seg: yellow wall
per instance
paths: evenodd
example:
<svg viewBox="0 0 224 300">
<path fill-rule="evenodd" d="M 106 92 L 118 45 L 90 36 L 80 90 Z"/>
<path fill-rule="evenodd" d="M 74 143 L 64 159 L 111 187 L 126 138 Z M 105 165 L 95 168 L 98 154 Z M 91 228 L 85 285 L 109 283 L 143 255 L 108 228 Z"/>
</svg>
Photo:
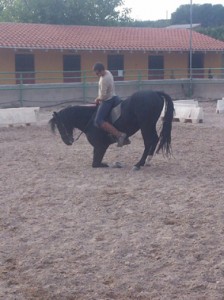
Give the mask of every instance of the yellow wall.
<svg viewBox="0 0 224 300">
<path fill-rule="evenodd" d="M 205 55 L 205 59 L 204 68 L 207 68 L 209 70 L 211 68 L 219 68 L 216 70 L 212 69 L 212 75 L 215 77 L 219 77 L 220 73 L 221 75 L 221 71 L 220 69 L 222 66 L 222 55 L 221 53 L 207 52 Z M 205 77 L 207 77 L 208 74 L 205 74 Z"/>
<path fill-rule="evenodd" d="M 107 68 L 107 54 L 119 54 L 124 55 L 124 80 L 135 80 L 137 79 L 148 80 L 148 60 L 150 55 L 158 55 L 152 53 L 140 51 L 132 52 L 128 51 L 124 52 L 96 51 L 78 51 L 78 52 L 54 50 L 34 50 L 33 52 L 35 59 L 36 83 L 58 83 L 63 82 L 63 55 L 68 54 L 81 55 L 81 64 L 82 76 L 85 76 L 88 82 L 96 82 L 98 79 L 92 70 L 94 64 L 99 61 L 104 63 Z M 165 68 L 164 77 L 166 79 L 179 79 L 188 77 L 188 53 L 174 52 L 169 53 L 165 52 L 160 54 L 164 56 L 164 70 Z M 15 84 L 15 77 L 13 73 L 15 72 L 15 57 L 16 51 L 12 49 L 0 49 L 0 84 Z M 220 69 L 222 66 L 222 53 L 208 52 L 204 56 L 204 68 L 216 68 L 218 69 L 213 71 L 213 75 L 215 76 L 220 74 Z M 23 53 L 21 50 L 17 53 Z M 8 71 L 8 74 L 3 73 Z"/>
<path fill-rule="evenodd" d="M 81 67 L 84 72 L 83 71 L 83 76 L 86 76 L 88 81 L 90 82 L 94 82 L 99 80 L 98 79 L 94 72 L 92 71 L 93 65 L 97 62 L 102 62 L 106 67 L 107 63 L 107 53 L 103 51 L 85 51 L 77 53 L 81 55 Z"/>
<path fill-rule="evenodd" d="M 0 49 L 0 84 L 15 84 L 15 74 L 14 76 L 15 68 L 15 51 L 12 49 Z"/>
<path fill-rule="evenodd" d="M 35 52 L 34 50 L 35 60 L 36 82 L 37 83 L 58 83 L 63 82 L 63 64 L 62 53 L 61 51 L 51 50 L 47 51 L 41 50 L 36 50 Z"/>
<path fill-rule="evenodd" d="M 107 68 L 107 58 L 108 54 L 115 54 L 124 55 L 124 62 L 125 80 L 129 80 L 138 79 L 138 74 L 137 70 L 141 70 L 141 75 L 143 80 L 148 78 L 147 72 L 148 64 L 148 57 L 146 53 L 141 52 L 129 53 L 131 52 L 124 53 L 126 52 L 120 52 L 118 53 L 101 51 L 89 52 L 85 51 L 87 52 L 80 53 L 81 57 L 82 65 L 82 70 L 86 71 L 86 74 L 88 78 L 88 81 L 98 81 L 98 79 L 92 71 L 92 69 L 93 65 L 97 62 L 102 62 Z"/>
<path fill-rule="evenodd" d="M 126 71 L 125 72 L 125 80 L 135 80 L 139 79 L 146 80 L 148 79 L 148 70 L 147 72 L 148 66 L 148 54 L 143 52 L 135 52 L 133 53 L 127 52 L 124 57 L 124 66 Z M 140 70 L 142 71 L 137 71 Z"/>
<path fill-rule="evenodd" d="M 188 66 L 188 54 L 186 53 L 173 52 L 169 53 L 165 53 L 164 56 L 164 67 L 165 71 L 164 76 L 165 79 L 176 79 L 187 78 L 188 76 L 187 68 Z"/>
<path fill-rule="evenodd" d="M 112 52 L 98 51 L 93 52 L 89 51 L 90 52 L 86 51 L 87 52 L 82 52 L 78 53 L 81 55 L 81 60 L 82 70 L 84 70 L 87 77 L 88 77 L 88 81 L 98 81 L 98 79 L 92 70 L 93 65 L 97 62 L 102 62 L 107 68 L 107 58 L 108 54 L 115 54 L 124 55 L 124 62 L 125 80 L 130 80 L 137 79 L 137 71 L 135 70 L 146 70 L 143 72 L 143 78 L 141 79 L 147 79 L 147 71 L 146 71 L 148 64 L 148 60 L 147 55 L 142 52 L 138 52 L 134 53 L 126 52 L 128 53 L 122 52 L 116 53 Z"/>
<path fill-rule="evenodd" d="M 88 77 L 88 81 L 93 82 L 98 81 L 98 79 L 92 70 L 93 65 L 97 62 L 102 62 L 107 68 L 107 58 L 108 54 L 115 54 L 124 55 L 124 64 L 125 76 L 125 80 L 130 80 L 137 79 L 137 71 L 135 70 L 146 70 L 143 72 L 143 78 L 141 79 L 147 79 L 147 71 L 146 71 L 148 64 L 148 60 L 147 55 L 142 52 L 137 52 L 133 54 L 134 53 L 126 52 L 128 53 L 122 52 L 116 53 L 112 52 L 98 51 L 87 51 L 83 52 L 78 52 L 81 56 L 81 62 L 82 70 L 86 73 L 84 74 Z"/>
</svg>

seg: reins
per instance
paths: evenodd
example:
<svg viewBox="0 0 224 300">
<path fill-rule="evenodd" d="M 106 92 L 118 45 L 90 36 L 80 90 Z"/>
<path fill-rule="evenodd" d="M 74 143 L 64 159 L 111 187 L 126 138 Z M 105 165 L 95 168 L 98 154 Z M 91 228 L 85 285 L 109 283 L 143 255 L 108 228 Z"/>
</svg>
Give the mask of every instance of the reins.
<svg viewBox="0 0 224 300">
<path fill-rule="evenodd" d="M 93 114 L 89 120 L 88 121 L 84 129 L 84 130 L 81 131 L 81 132 L 75 140 L 74 138 L 74 142 L 76 142 L 86 130 L 88 127 L 91 121 L 94 119 L 95 115 L 94 112 Z"/>
<path fill-rule="evenodd" d="M 85 134 L 85 132 L 89 125 L 92 120 L 93 120 L 95 116 L 94 112 L 93 114 L 90 118 L 85 126 L 85 127 L 74 140 L 75 143 L 78 139 L 79 141 L 79 139 L 84 132 Z M 64 124 L 61 119 L 55 111 L 54 114 L 54 115 L 56 122 L 60 122 L 61 126 L 62 127 L 64 131 L 68 138 L 68 136 L 69 136 L 67 132 L 67 130 Z"/>
<path fill-rule="evenodd" d="M 84 132 L 82 130 L 81 132 L 78 136 L 78 137 L 74 139 L 74 142 L 76 142 L 81 136 Z"/>
</svg>

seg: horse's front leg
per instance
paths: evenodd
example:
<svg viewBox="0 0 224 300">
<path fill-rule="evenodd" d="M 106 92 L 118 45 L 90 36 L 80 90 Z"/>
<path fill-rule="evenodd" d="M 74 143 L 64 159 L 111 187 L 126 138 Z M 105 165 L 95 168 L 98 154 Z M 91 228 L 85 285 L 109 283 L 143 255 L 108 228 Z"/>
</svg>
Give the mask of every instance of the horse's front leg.
<svg viewBox="0 0 224 300">
<path fill-rule="evenodd" d="M 95 146 L 93 152 L 93 158 L 92 167 L 95 168 L 109 167 L 108 164 L 102 162 L 104 156 L 108 147 L 109 146 Z"/>
</svg>

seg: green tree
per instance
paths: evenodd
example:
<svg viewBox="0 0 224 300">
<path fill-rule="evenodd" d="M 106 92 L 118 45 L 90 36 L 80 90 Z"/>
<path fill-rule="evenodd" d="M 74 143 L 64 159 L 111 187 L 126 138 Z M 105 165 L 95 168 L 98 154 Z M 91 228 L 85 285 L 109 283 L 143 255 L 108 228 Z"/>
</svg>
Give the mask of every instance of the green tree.
<svg viewBox="0 0 224 300">
<path fill-rule="evenodd" d="M 178 7 L 175 12 L 171 14 L 171 24 L 189 24 L 190 22 L 190 6 L 188 5 L 182 5 Z"/>
<path fill-rule="evenodd" d="M 123 7 L 125 1 L 121 0 L 45 0 L 0 0 L 0 20 L 3 21 L 35 23 L 56 24 L 93 25 L 103 25 L 108 26 L 112 25 L 125 24 L 131 21 L 129 14 L 131 10 L 127 8 Z"/>
<path fill-rule="evenodd" d="M 193 23 L 200 23 L 201 27 L 197 31 L 199 32 L 220 40 L 224 40 L 224 7 L 220 4 L 215 5 L 207 4 L 200 5 L 192 4 L 192 19 Z M 181 5 L 171 16 L 171 24 L 181 24 L 190 23 L 190 5 Z"/>
<path fill-rule="evenodd" d="M 134 27 L 142 27 L 157 28 L 161 28 L 166 27 L 170 25 L 170 20 L 162 20 L 152 21 L 148 20 L 144 21 L 138 20 L 134 20 L 128 23 L 130 24 L 130 25 Z"/>
<path fill-rule="evenodd" d="M 199 5 L 197 4 L 193 4 L 192 7 L 192 19 L 193 23 L 200 23 L 202 27 L 214 27 L 224 25 L 224 7 L 220 4 L 216 5 L 208 4 Z M 171 16 L 171 24 L 183 24 L 190 23 L 190 5 L 188 4 L 186 5 L 182 5 L 179 7 L 177 9 Z"/>
<path fill-rule="evenodd" d="M 209 27 L 197 29 L 197 31 L 204 34 L 212 37 L 216 39 L 224 41 L 224 26 L 220 26 L 218 27 Z"/>
</svg>

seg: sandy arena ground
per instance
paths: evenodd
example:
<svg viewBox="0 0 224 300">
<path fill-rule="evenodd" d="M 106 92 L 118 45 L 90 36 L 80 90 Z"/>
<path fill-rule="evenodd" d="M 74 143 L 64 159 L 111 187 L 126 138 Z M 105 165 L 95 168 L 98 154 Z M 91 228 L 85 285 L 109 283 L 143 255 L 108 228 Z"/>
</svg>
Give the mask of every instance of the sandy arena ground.
<svg viewBox="0 0 224 300">
<path fill-rule="evenodd" d="M 50 111 L 42 111 L 40 121 L 37 126 L 0 128 L 0 241 L 0 299 L 7 300 L 105 300 L 110 299 L 123 300 L 180 299 L 192 300 L 197 299 L 224 300 L 224 122 L 224 114 L 215 114 L 216 102 L 204 102 L 200 104 L 204 109 L 205 116 L 203 124 L 173 123 L 173 150 L 174 158 L 167 160 L 161 155 L 155 156 L 150 166 L 134 172 L 131 167 L 138 161 L 143 149 L 140 133 L 131 138 L 132 144 L 121 149 L 113 145 L 106 154 L 105 161 L 112 163 L 118 161 L 124 164 L 124 169 L 91 169 L 92 149 L 87 142 L 84 135 L 71 147 L 64 145 L 59 136 L 53 136 L 46 123 L 50 115 Z"/>
</svg>

